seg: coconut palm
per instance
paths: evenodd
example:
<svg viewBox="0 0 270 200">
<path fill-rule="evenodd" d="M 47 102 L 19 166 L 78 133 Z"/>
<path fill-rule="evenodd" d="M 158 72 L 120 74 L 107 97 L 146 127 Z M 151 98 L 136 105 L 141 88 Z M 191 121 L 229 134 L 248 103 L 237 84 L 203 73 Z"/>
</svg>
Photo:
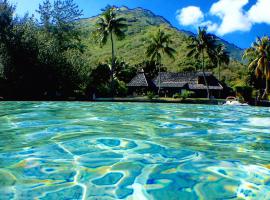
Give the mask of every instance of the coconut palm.
<svg viewBox="0 0 270 200">
<path fill-rule="evenodd" d="M 167 55 L 170 58 L 174 59 L 174 54 L 177 52 L 170 46 L 172 43 L 171 36 L 163 31 L 159 29 L 155 34 L 151 36 L 151 38 L 147 47 L 146 54 L 147 57 L 150 57 L 151 61 L 155 61 L 158 66 L 159 70 L 159 83 L 158 96 L 160 93 L 160 84 L 161 80 L 160 73 L 162 62 L 162 57 L 163 55 Z"/>
<path fill-rule="evenodd" d="M 196 37 L 192 36 L 190 37 L 192 41 L 192 44 L 188 45 L 188 47 L 190 50 L 187 55 L 189 57 L 193 56 L 194 57 L 198 60 L 201 55 L 201 58 L 202 70 L 205 84 L 207 88 L 207 98 L 210 98 L 210 94 L 209 87 L 206 77 L 205 72 L 205 59 L 206 55 L 213 61 L 216 57 L 215 58 L 216 52 L 215 53 L 216 45 L 216 41 L 213 35 L 207 33 L 206 28 L 203 28 L 199 27 L 198 30 L 198 34 Z"/>
<path fill-rule="evenodd" d="M 221 64 L 225 64 L 228 65 L 230 61 L 229 53 L 226 51 L 226 47 L 222 44 L 221 44 L 217 46 L 215 51 L 216 61 L 218 65 L 218 72 L 219 82 L 221 79 L 221 74 L 220 76 L 221 68 Z"/>
<path fill-rule="evenodd" d="M 265 78 L 266 82 L 266 85 L 264 93 L 262 97 L 263 99 L 267 97 L 268 94 L 269 96 L 269 90 L 270 70 L 270 38 L 266 36 L 265 37 L 259 38 L 252 44 L 252 47 L 247 49 L 244 53 L 243 57 L 244 59 L 248 59 L 249 63 L 249 69 L 254 71 L 256 76 L 259 77 Z"/>
<path fill-rule="evenodd" d="M 111 63 L 111 86 L 112 98 L 114 95 L 113 76 L 114 72 L 115 58 L 115 51 L 114 36 L 118 39 L 123 39 L 125 35 L 124 31 L 127 26 L 127 24 L 123 23 L 127 20 L 125 18 L 117 17 L 117 8 L 111 6 L 107 6 L 100 17 L 99 18 L 96 24 L 97 28 L 95 32 L 95 36 L 97 40 L 101 46 L 107 44 L 108 39 L 110 40 L 111 44 L 111 52 L 112 56 Z"/>
</svg>

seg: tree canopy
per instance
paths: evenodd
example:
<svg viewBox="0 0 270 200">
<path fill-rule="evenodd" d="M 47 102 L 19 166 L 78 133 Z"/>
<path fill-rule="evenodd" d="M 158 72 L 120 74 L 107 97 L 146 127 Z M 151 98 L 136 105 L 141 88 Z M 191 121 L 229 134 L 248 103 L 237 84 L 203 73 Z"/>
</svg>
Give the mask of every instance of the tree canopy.
<svg viewBox="0 0 270 200">
<path fill-rule="evenodd" d="M 73 0 L 44 0 L 37 9 L 38 20 L 35 16 L 26 15 L 22 17 L 15 16 L 16 7 L 7 0 L 0 0 L 0 95 L 8 99 L 32 100 L 45 99 L 66 99 L 72 96 L 89 99 L 95 91 L 100 96 L 110 96 L 113 90 L 116 96 L 124 96 L 127 92 L 126 84 L 133 78 L 138 70 L 142 69 L 152 79 L 157 76 L 160 71 L 169 71 L 178 72 L 182 71 L 211 70 L 216 74 L 220 74 L 220 80 L 230 86 L 248 85 L 252 83 L 255 88 L 265 88 L 268 69 L 265 61 L 256 62 L 266 64 L 257 68 L 251 67 L 249 73 L 244 64 L 232 59 L 228 66 L 228 51 L 231 58 L 235 55 L 232 52 L 233 47 L 225 43 L 226 49 L 221 44 L 222 42 L 202 28 L 199 29 L 199 34 L 189 39 L 187 33 L 176 30 L 161 17 L 141 9 L 130 10 L 111 6 L 106 7 L 101 15 L 88 19 L 81 19 L 82 11 Z M 245 60 L 252 62 L 260 56 L 266 60 L 258 48 L 254 44 Z M 256 69 L 262 76 L 256 77 L 252 71 Z M 190 55 L 186 55 L 187 49 L 190 49 Z"/>
</svg>

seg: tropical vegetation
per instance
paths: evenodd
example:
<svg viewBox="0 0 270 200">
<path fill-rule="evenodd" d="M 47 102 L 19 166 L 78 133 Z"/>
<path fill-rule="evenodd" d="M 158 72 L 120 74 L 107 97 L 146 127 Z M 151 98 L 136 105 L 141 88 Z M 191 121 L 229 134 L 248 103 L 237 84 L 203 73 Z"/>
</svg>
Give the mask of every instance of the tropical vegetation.
<svg viewBox="0 0 270 200">
<path fill-rule="evenodd" d="M 131 10 L 125 7 L 118 8 L 110 6 L 106 7 L 99 16 L 85 19 L 81 19 L 83 11 L 79 9 L 74 0 L 44 0 L 37 9 L 37 17 L 26 15 L 22 17 L 15 16 L 16 7 L 7 0 L 0 0 L 0 97 L 7 99 L 33 100 L 43 99 L 68 99 L 72 97 L 83 99 L 92 98 L 93 94 L 100 97 L 119 96 L 126 96 L 128 92 L 126 84 L 135 76 L 138 70 L 143 69 L 152 79 L 162 71 L 180 72 L 201 70 L 214 72 L 222 83 L 234 89 L 239 88 L 239 92 L 250 86 L 256 90 L 263 91 L 261 96 L 265 98 L 269 93 L 269 39 L 261 38 L 249 49 L 245 51 L 244 61 L 242 58 L 243 50 L 213 35 L 209 34 L 205 28 L 199 28 L 198 36 L 189 32 L 177 30 L 164 18 L 155 15 L 150 11 L 139 8 Z"/>
<path fill-rule="evenodd" d="M 7 0 L 0 0 L 0 25 L 1 29 L 0 38 L 0 52 L 1 80 L 1 95 L 11 99 L 50 99 L 61 95 L 66 97 L 75 95 L 78 90 L 85 88 L 87 78 L 84 49 L 85 49 L 80 39 L 80 33 L 77 28 L 76 21 L 81 16 L 82 12 L 73 1 L 62 1 L 58 0 L 51 4 L 48 0 L 39 6 L 38 13 L 41 15 L 38 21 L 34 18 L 26 15 L 22 18 L 15 17 L 15 6 L 11 5 Z"/>
<path fill-rule="evenodd" d="M 209 85 L 206 78 L 205 71 L 205 61 L 206 55 L 209 57 L 212 62 L 215 60 L 216 56 L 216 41 L 212 34 L 207 33 L 207 32 L 206 28 L 201 28 L 200 26 L 198 30 L 198 34 L 196 37 L 192 36 L 190 37 L 192 41 L 190 45 L 188 47 L 190 50 L 188 54 L 187 55 L 188 57 L 193 56 L 197 59 L 201 58 L 201 69 L 203 73 L 204 81 L 207 88 L 207 98 L 210 98 L 210 94 Z"/>
<path fill-rule="evenodd" d="M 162 60 L 162 56 L 165 55 L 166 55 L 171 58 L 174 59 L 174 54 L 177 52 L 170 46 L 172 43 L 171 36 L 167 34 L 159 29 L 156 34 L 151 36 L 151 40 L 149 42 L 146 52 L 146 56 L 150 58 L 150 60 L 155 62 L 158 67 L 159 71 L 158 73 L 160 74 L 161 70 Z M 161 77 L 159 75 L 159 85 L 158 94 L 160 94 L 160 79 Z"/>
<path fill-rule="evenodd" d="M 265 37 L 259 38 L 252 44 L 252 47 L 248 48 L 245 52 L 243 58 L 248 60 L 249 64 L 249 70 L 257 76 L 255 77 L 265 80 L 265 88 L 262 97 L 264 99 L 268 97 L 270 90 L 269 86 L 270 76 L 270 38 L 266 36 Z"/>
<path fill-rule="evenodd" d="M 230 61 L 229 53 L 226 51 L 226 47 L 222 44 L 220 44 L 216 47 L 214 55 L 216 60 L 216 62 L 218 66 L 218 79 L 221 80 L 221 66 L 222 64 L 229 65 Z"/>
<path fill-rule="evenodd" d="M 117 18 L 117 14 L 116 13 L 117 9 L 115 7 L 109 6 L 103 11 L 103 12 L 99 18 L 98 22 L 96 23 L 97 29 L 95 32 L 95 35 L 100 45 L 103 46 L 107 43 L 108 39 L 109 38 L 110 38 L 111 46 L 112 57 L 111 58 L 111 93 L 113 97 L 114 95 L 114 78 L 115 58 L 116 60 L 115 53 L 114 36 L 118 39 L 123 39 L 125 35 L 124 30 L 122 30 L 128 26 L 125 22 L 125 18 Z"/>
</svg>

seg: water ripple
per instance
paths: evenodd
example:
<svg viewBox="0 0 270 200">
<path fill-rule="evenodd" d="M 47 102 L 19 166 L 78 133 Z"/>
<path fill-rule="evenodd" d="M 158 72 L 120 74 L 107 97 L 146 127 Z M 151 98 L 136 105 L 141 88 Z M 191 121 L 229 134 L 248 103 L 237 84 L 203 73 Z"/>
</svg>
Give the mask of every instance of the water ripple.
<svg viewBox="0 0 270 200">
<path fill-rule="evenodd" d="M 160 104 L 104 103 L 57 102 L 0 102 L 0 199 L 84 199 L 110 200 L 117 199 L 135 200 L 154 199 L 170 200 L 176 199 L 270 199 L 270 138 L 269 134 L 270 114 L 269 108 L 246 108 L 200 105 Z"/>
</svg>

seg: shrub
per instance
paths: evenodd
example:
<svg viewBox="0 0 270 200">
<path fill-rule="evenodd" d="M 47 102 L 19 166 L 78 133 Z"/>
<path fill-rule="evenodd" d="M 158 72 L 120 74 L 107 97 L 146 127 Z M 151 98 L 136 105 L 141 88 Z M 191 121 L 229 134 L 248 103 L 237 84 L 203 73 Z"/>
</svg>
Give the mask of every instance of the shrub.
<svg viewBox="0 0 270 200">
<path fill-rule="evenodd" d="M 236 92 L 237 96 L 239 96 L 243 97 L 244 101 L 249 101 L 252 97 L 252 88 L 248 86 L 238 86 L 234 88 Z"/>
<path fill-rule="evenodd" d="M 173 98 L 178 99 L 179 98 L 186 99 L 193 96 L 195 93 L 192 91 L 185 91 L 182 93 L 177 93 L 173 95 Z"/>
<path fill-rule="evenodd" d="M 176 99 L 181 98 L 181 94 L 179 93 L 177 93 L 173 95 L 173 98 Z"/>
<path fill-rule="evenodd" d="M 180 95 L 182 99 L 186 99 L 193 96 L 195 93 L 192 91 L 186 91 L 184 92 Z"/>
<path fill-rule="evenodd" d="M 148 91 L 147 94 L 147 98 L 150 100 L 152 100 L 155 96 L 154 92 L 150 91 Z"/>
<path fill-rule="evenodd" d="M 110 84 L 99 84 L 101 85 L 97 85 L 95 89 L 96 92 L 95 93 L 97 97 L 110 97 L 111 93 L 111 89 Z"/>
<path fill-rule="evenodd" d="M 126 85 L 123 81 L 117 81 L 119 80 L 115 81 L 115 90 L 116 96 L 123 97 L 127 95 L 128 91 L 128 89 Z"/>
</svg>

